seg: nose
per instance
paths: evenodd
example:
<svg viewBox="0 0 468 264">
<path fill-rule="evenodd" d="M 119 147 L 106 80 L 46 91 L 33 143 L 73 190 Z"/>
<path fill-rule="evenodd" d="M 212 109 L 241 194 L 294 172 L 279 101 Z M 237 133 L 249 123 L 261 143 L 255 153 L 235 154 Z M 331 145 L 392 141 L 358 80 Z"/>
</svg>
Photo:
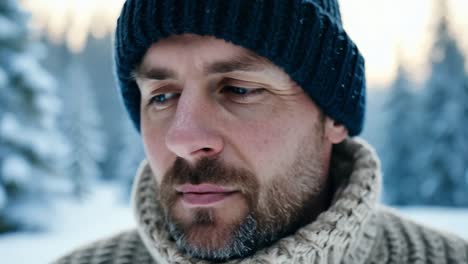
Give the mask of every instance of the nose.
<svg viewBox="0 0 468 264">
<path fill-rule="evenodd" d="M 209 104 L 205 99 L 198 99 L 182 93 L 178 100 L 177 109 L 166 135 L 166 144 L 169 150 L 177 156 L 182 158 L 192 164 L 201 158 L 206 157 L 216 157 L 222 150 L 224 146 L 223 138 L 219 131 L 213 114 L 215 110 Z"/>
</svg>

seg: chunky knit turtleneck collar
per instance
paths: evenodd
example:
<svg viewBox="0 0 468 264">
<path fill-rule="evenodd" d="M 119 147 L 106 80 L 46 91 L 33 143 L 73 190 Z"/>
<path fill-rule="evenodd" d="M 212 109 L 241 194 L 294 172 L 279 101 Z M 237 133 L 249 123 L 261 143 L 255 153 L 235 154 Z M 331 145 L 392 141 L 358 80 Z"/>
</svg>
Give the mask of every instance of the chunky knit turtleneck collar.
<svg viewBox="0 0 468 264">
<path fill-rule="evenodd" d="M 299 229 L 295 234 L 281 239 L 269 247 L 260 250 L 250 257 L 228 261 L 228 263 L 363 263 L 369 255 L 377 232 L 377 226 L 374 219 L 380 188 L 381 177 L 378 159 L 372 148 L 361 139 L 348 139 L 334 147 L 331 168 L 335 191 L 333 200 L 330 207 L 319 215 L 315 221 Z M 169 234 L 164 225 L 160 205 L 155 191 L 156 183 L 147 162 L 143 162 L 135 180 L 132 198 L 133 207 L 137 220 L 139 233 L 146 247 L 157 263 L 175 263 L 188 264 L 209 262 L 192 258 L 180 252 L 173 241 L 169 238 Z"/>
</svg>

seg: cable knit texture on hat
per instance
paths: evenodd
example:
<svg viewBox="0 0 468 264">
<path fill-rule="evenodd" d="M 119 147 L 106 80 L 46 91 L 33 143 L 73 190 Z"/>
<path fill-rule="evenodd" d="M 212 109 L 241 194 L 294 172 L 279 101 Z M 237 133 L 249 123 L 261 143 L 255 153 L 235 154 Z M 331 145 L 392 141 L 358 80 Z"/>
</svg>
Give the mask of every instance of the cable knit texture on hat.
<svg viewBox="0 0 468 264">
<path fill-rule="evenodd" d="M 259 250 L 248 258 L 231 260 L 223 263 L 261 264 L 348 264 L 381 263 L 393 264 L 434 263 L 440 264 L 457 263 L 463 264 L 468 263 L 468 242 L 452 235 L 432 230 L 400 217 L 393 211 L 378 204 L 378 200 L 381 183 L 380 169 L 374 151 L 363 141 L 350 139 L 335 148 L 333 154 L 333 176 L 336 183 L 334 196 L 331 206 L 314 221 L 298 230 L 295 234 L 282 238 L 269 247 Z M 75 264 L 108 263 L 131 264 L 167 264 L 171 263 L 188 264 L 207 264 L 212 262 L 192 258 L 180 252 L 165 227 L 157 194 L 157 185 L 148 163 L 144 162 L 135 180 L 132 198 L 133 208 L 137 219 L 138 231 L 128 231 L 108 239 L 102 240 L 74 252 L 60 259 L 54 264 Z"/>
<path fill-rule="evenodd" d="M 359 134 L 363 128 L 365 109 L 366 89 L 364 60 L 356 46 L 343 29 L 337 0 L 179 0 L 126 0 L 119 18 L 115 38 L 115 68 L 122 97 L 130 116 L 139 131 L 140 125 L 140 93 L 132 74 L 141 61 L 149 47 L 154 43 L 168 36 L 189 33 L 200 35 L 208 35 L 231 42 L 248 49 L 268 59 L 280 67 L 307 92 L 317 105 L 329 116 L 346 126 L 351 136 Z"/>
</svg>

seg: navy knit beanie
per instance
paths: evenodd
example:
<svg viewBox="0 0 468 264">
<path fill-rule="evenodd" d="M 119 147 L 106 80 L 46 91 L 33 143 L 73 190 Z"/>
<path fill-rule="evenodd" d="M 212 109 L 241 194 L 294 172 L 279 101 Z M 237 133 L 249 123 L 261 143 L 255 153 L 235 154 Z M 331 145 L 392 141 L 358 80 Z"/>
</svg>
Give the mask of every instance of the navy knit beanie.
<svg viewBox="0 0 468 264">
<path fill-rule="evenodd" d="M 140 93 L 132 73 L 140 63 L 148 48 L 154 43 L 169 36 L 187 33 L 214 36 L 251 50 L 268 59 L 281 68 L 296 82 L 300 85 L 318 106 L 330 117 L 346 126 L 351 136 L 357 135 L 361 132 L 364 121 L 366 89 L 364 59 L 355 45 L 343 29 L 337 0 L 126 0 L 119 18 L 115 38 L 115 65 L 119 86 L 125 105 L 136 128 L 140 130 Z"/>
</svg>

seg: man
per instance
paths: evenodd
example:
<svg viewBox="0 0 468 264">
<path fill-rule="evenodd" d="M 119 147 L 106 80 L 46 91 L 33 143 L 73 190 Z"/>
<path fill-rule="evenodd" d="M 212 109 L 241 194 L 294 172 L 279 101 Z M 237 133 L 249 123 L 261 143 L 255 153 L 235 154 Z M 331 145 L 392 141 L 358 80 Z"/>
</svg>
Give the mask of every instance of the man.
<svg viewBox="0 0 468 264">
<path fill-rule="evenodd" d="M 338 4 L 335 0 L 210 0 L 127 0 L 118 22 L 115 41 L 116 70 L 124 102 L 143 140 L 147 161 L 143 162 L 135 180 L 132 200 L 138 228 L 95 243 L 62 258 L 57 263 L 368 263 L 468 263 L 468 244 L 455 236 L 437 232 L 404 219 L 377 203 L 381 179 L 379 163 L 374 151 L 364 141 L 352 137 L 361 133 L 365 107 L 364 61 L 358 50 L 342 28 Z"/>
</svg>

